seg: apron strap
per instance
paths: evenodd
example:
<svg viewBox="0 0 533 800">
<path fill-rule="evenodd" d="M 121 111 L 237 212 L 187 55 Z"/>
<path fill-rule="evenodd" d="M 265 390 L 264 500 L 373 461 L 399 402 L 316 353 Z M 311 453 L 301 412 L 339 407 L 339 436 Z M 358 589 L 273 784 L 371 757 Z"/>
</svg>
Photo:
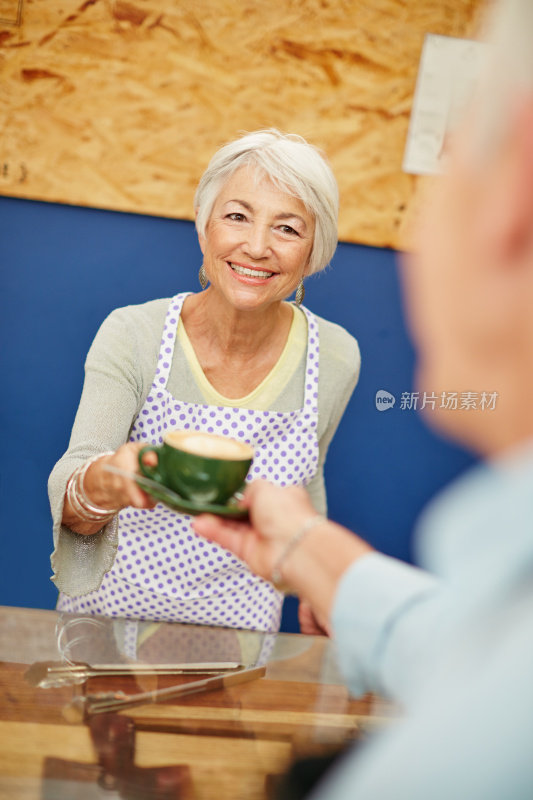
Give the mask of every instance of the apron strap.
<svg viewBox="0 0 533 800">
<path fill-rule="evenodd" d="M 178 294 L 172 298 L 166 316 L 153 385 L 154 390 L 166 388 L 170 372 L 175 344 L 178 323 L 184 301 L 191 291 Z M 308 333 L 307 356 L 305 370 L 304 407 L 306 412 L 316 416 L 318 412 L 319 347 L 318 320 L 306 307 L 300 306 L 306 316 L 308 325 Z"/>
<path fill-rule="evenodd" d="M 182 307 L 185 299 L 192 292 L 187 292 L 179 294 L 172 298 L 166 315 L 159 353 L 157 366 L 153 384 L 153 389 L 165 389 L 169 378 L 176 338 L 177 328 Z"/>
<path fill-rule="evenodd" d="M 305 372 L 304 407 L 307 413 L 318 416 L 318 391 L 319 369 L 319 338 L 318 321 L 315 315 L 302 305 L 300 307 L 307 317 L 308 329 L 308 335 L 307 356 Z"/>
</svg>

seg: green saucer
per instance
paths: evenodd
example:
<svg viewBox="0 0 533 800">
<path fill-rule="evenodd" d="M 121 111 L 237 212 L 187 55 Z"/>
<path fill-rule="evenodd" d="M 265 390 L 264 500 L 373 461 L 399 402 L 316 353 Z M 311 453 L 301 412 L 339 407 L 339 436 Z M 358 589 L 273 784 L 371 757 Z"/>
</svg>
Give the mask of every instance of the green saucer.
<svg viewBox="0 0 533 800">
<path fill-rule="evenodd" d="M 237 500 L 231 498 L 226 505 L 203 504 L 199 503 L 183 498 L 163 485 L 135 473 L 134 478 L 137 484 L 146 492 L 173 510 L 191 515 L 196 515 L 204 513 L 208 513 L 231 519 L 238 519 L 243 520 L 248 518 L 248 510 L 237 505 Z"/>
<path fill-rule="evenodd" d="M 240 507 L 236 498 L 230 498 L 227 504 L 223 505 L 200 504 L 183 498 L 163 485 L 140 474 L 131 472 L 109 465 L 104 465 L 105 470 L 132 479 L 145 491 L 153 497 L 164 504 L 172 510 L 191 515 L 198 515 L 204 513 L 208 513 L 231 519 L 242 520 L 248 519 L 248 509 Z"/>
</svg>

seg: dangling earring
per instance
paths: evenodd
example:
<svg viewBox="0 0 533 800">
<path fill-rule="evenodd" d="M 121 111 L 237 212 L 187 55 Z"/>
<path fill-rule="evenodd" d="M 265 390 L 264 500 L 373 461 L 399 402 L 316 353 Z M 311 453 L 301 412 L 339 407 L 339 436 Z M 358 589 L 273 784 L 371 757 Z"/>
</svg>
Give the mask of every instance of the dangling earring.
<svg viewBox="0 0 533 800">
<path fill-rule="evenodd" d="M 297 306 L 301 305 L 304 299 L 305 295 L 305 289 L 303 279 L 301 279 L 297 287 L 295 295 L 295 299 L 294 301 Z"/>
<path fill-rule="evenodd" d="M 208 284 L 208 277 L 203 264 L 201 265 L 198 275 L 199 280 L 202 290 L 205 290 Z"/>
</svg>

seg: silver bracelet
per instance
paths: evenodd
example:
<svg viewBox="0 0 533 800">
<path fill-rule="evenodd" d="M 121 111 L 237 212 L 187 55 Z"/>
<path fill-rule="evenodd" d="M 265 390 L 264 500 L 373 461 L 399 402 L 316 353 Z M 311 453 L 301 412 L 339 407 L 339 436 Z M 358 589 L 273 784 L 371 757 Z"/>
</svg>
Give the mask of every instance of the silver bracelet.
<svg viewBox="0 0 533 800">
<path fill-rule="evenodd" d="M 76 487 L 75 486 L 78 473 L 77 469 L 71 476 L 67 484 L 66 494 L 69 504 L 78 517 L 84 521 L 102 521 L 102 516 L 93 514 L 83 507 L 76 491 Z"/>
<path fill-rule="evenodd" d="M 101 507 L 98 507 L 91 503 L 87 497 L 84 485 L 85 476 L 89 467 L 95 462 L 101 458 L 111 455 L 115 455 L 113 451 L 108 451 L 106 452 L 100 453 L 88 459 L 80 469 L 76 481 L 76 487 L 79 493 L 79 497 L 83 505 L 91 512 L 95 514 L 101 514 L 105 512 L 109 514 L 117 513 L 120 509 L 105 509 Z"/>
<path fill-rule="evenodd" d="M 271 582 L 278 588 L 283 588 L 284 585 L 281 570 L 283 563 L 292 551 L 302 540 L 309 531 L 317 525 L 327 521 L 323 515 L 318 514 L 307 519 L 306 521 L 286 543 L 280 555 L 277 559 L 273 567 L 271 575 Z"/>
<path fill-rule="evenodd" d="M 91 464 L 99 459 L 108 455 L 114 455 L 112 451 L 97 454 L 89 459 L 80 467 L 75 470 L 70 479 L 67 488 L 67 496 L 71 505 L 79 517 L 87 521 L 95 521 L 102 522 L 114 516 L 120 509 L 108 509 L 96 506 L 90 502 L 87 496 L 84 485 L 84 479 L 87 471 Z"/>
</svg>

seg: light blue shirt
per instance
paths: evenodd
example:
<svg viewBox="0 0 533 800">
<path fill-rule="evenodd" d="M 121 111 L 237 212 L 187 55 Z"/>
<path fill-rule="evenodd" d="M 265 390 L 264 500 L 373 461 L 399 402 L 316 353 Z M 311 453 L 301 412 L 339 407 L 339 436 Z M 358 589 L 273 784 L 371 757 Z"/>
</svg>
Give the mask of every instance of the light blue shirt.
<svg viewBox="0 0 533 800">
<path fill-rule="evenodd" d="M 480 466 L 443 493 L 424 515 L 417 536 L 420 562 L 428 573 L 379 554 L 370 554 L 354 564 L 343 577 L 336 598 L 332 622 L 342 670 L 353 693 L 375 691 L 399 699 L 405 706 L 405 715 L 345 760 L 313 795 L 330 800 L 533 800 L 533 447 L 529 446 L 496 464 Z"/>
</svg>

